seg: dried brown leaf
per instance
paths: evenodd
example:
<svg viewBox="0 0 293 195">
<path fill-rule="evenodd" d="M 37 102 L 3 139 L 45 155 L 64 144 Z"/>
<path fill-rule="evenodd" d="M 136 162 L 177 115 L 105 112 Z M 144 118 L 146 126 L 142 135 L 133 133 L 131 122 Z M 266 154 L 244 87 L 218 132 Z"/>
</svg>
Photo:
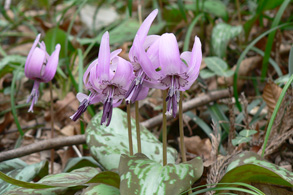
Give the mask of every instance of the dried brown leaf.
<svg viewBox="0 0 293 195">
<path fill-rule="evenodd" d="M 282 90 L 279 86 L 272 82 L 270 82 L 266 84 L 263 91 L 263 95 L 262 96 L 268 107 L 270 112 L 272 113 L 273 112 L 280 95 Z"/>
</svg>

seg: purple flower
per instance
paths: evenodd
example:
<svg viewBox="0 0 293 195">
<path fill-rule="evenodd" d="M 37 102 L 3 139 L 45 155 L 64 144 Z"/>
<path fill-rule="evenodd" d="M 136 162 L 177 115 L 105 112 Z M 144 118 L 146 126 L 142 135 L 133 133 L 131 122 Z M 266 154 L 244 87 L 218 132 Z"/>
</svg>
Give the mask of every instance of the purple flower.
<svg viewBox="0 0 293 195">
<path fill-rule="evenodd" d="M 87 70 L 84 75 L 83 80 L 87 89 L 88 89 L 92 92 L 88 97 L 84 94 L 79 93 L 77 97 L 81 103 L 77 111 L 71 118 L 75 120 L 85 111 L 87 106 L 100 101 L 104 103 L 102 119 L 101 120 L 101 124 L 109 126 L 112 114 L 112 109 L 120 105 L 134 76 L 132 66 L 129 62 L 118 56 L 121 50 L 116 50 L 110 53 L 109 37 L 109 33 L 105 32 L 102 38 L 99 52 L 98 59 L 92 62 Z"/>
<path fill-rule="evenodd" d="M 137 49 L 136 50 L 136 45 L 142 45 L 143 49 L 146 50 L 160 37 L 157 35 L 151 35 L 147 36 L 150 27 L 158 12 L 157 8 L 156 10 L 152 11 L 149 15 L 144 21 L 140 27 L 137 33 L 132 46 L 129 53 L 129 57 L 134 69 L 135 73 L 135 78 L 132 82 L 125 96 L 126 102 L 129 103 L 134 102 L 138 100 L 144 99 L 147 95 L 149 89 L 150 83 L 150 79 L 145 73 L 143 69 L 140 65 L 142 60 L 138 57 L 140 56 Z"/>
<path fill-rule="evenodd" d="M 26 77 L 27 77 L 34 80 L 34 85 L 31 93 L 27 100 L 27 103 L 31 101 L 32 101 L 31 105 L 28 111 L 29 112 L 33 112 L 33 107 L 37 102 L 39 94 L 39 86 L 40 82 L 48 82 L 52 80 L 56 72 L 57 67 L 59 59 L 59 53 L 61 48 L 60 44 L 57 44 L 54 51 L 50 57 L 48 53 L 47 54 L 45 43 L 43 42 L 44 41 L 40 42 L 39 41 L 41 34 L 38 34 L 28 55 L 25 65 L 25 73 Z M 39 45 L 39 47 L 36 46 Z"/>
<path fill-rule="evenodd" d="M 147 76 L 153 80 L 159 82 L 153 87 L 161 89 L 168 89 L 168 95 L 166 99 L 167 103 L 167 110 L 166 114 L 176 117 L 177 109 L 177 104 L 180 98 L 179 91 L 184 91 L 190 88 L 190 87 L 197 78 L 199 73 L 200 66 L 202 59 L 201 43 L 198 37 L 195 37 L 195 39 L 193 47 L 192 52 L 187 51 L 180 54 L 176 38 L 174 34 L 168 33 L 164 33 L 159 39 L 154 42 L 146 52 L 140 44 L 135 44 L 141 60 L 141 65 L 145 72 Z M 156 71 L 158 69 L 158 65 L 160 70 Z"/>
</svg>

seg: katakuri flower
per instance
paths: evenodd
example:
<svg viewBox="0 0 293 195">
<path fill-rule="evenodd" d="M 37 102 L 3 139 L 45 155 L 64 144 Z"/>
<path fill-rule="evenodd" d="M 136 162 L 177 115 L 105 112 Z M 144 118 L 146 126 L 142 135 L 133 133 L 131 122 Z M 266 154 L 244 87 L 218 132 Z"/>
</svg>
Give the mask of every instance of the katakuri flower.
<svg viewBox="0 0 293 195">
<path fill-rule="evenodd" d="M 172 114 L 175 119 L 177 112 L 177 103 L 179 102 L 180 96 L 179 91 L 183 91 L 188 90 L 195 80 L 197 79 L 202 59 L 201 43 L 198 37 L 195 37 L 195 39 L 192 51 L 188 51 L 184 52 L 180 55 L 179 49 L 175 35 L 171 33 L 165 33 L 151 45 L 149 49 L 145 52 L 144 48 L 138 44 L 135 46 L 139 51 L 139 56 L 141 60 L 141 65 L 145 73 L 149 77 L 154 81 L 159 82 L 153 87 L 161 89 L 168 89 L 168 95 L 166 99 L 167 103 L 167 110 L 166 114 L 170 115 Z M 158 65 L 160 70 L 156 71 L 158 69 Z"/>
<path fill-rule="evenodd" d="M 78 108 L 77 112 L 70 117 L 73 121 L 76 121 L 86 110 L 89 105 L 95 104 L 101 101 L 103 97 L 103 96 L 100 91 L 93 87 L 93 84 L 91 83 L 90 76 L 91 71 L 93 68 L 93 74 L 96 75 L 95 71 L 98 64 L 98 58 L 92 62 L 87 69 L 84 74 L 83 78 L 83 82 L 86 89 L 90 91 L 90 94 L 88 95 L 84 94 L 79 92 L 76 96 L 80 103 L 80 105 Z M 117 49 L 110 54 L 110 62 L 122 51 L 121 49 Z"/>
<path fill-rule="evenodd" d="M 150 83 L 150 79 L 145 73 L 143 69 L 140 65 L 142 60 L 138 57 L 140 56 L 138 52 L 140 52 L 136 49 L 136 45 L 142 45 L 143 49 L 146 50 L 161 36 L 155 35 L 151 35 L 147 36 L 148 32 L 153 21 L 157 15 L 159 10 L 155 9 L 156 10 L 152 11 L 144 21 L 137 32 L 131 48 L 130 47 L 129 58 L 131 63 L 132 63 L 135 73 L 135 78 L 132 82 L 125 96 L 126 103 L 132 103 L 138 100 L 144 99 L 146 97 L 149 90 Z"/>
<path fill-rule="evenodd" d="M 83 78 L 86 88 L 92 92 L 89 96 L 78 94 L 79 101 L 82 102 L 80 106 L 78 111 L 72 117 L 72 119 L 78 118 L 81 113 L 85 111 L 86 107 L 94 102 L 103 102 L 104 104 L 102 117 L 101 124 L 108 126 L 110 123 L 112 115 L 112 109 L 120 105 L 134 76 L 132 66 L 129 62 L 118 56 L 121 50 L 116 50 L 110 54 L 109 36 L 109 32 L 105 32 L 102 38 L 100 46 L 99 54 L 97 60 L 93 61 L 85 73 Z"/>
<path fill-rule="evenodd" d="M 45 44 L 43 41 L 39 42 L 41 34 L 38 34 L 28 55 L 25 65 L 25 76 L 35 81 L 34 82 L 34 83 L 32 91 L 30 95 L 27 100 L 27 103 L 31 101 L 31 105 L 28 111 L 29 112 L 33 112 L 33 107 L 37 102 L 39 94 L 39 88 L 40 82 L 44 82 L 46 83 L 52 80 L 56 72 L 58 64 L 59 59 L 59 55 L 61 47 L 60 44 L 57 44 L 54 51 L 50 57 L 48 53 L 47 53 Z"/>
</svg>

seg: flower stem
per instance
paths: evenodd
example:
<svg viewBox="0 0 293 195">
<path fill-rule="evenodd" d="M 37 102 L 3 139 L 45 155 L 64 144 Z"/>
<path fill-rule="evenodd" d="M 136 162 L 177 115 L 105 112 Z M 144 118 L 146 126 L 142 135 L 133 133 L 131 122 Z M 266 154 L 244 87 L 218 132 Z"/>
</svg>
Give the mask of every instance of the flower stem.
<svg viewBox="0 0 293 195">
<path fill-rule="evenodd" d="M 129 147 L 129 153 L 132 157 L 133 153 L 133 147 L 132 138 L 131 123 L 131 119 L 130 108 L 130 104 L 127 104 L 127 117 L 128 131 Z"/>
<path fill-rule="evenodd" d="M 163 165 L 165 166 L 167 163 L 167 119 L 166 114 L 165 114 L 167 110 L 166 107 L 167 109 L 166 100 L 167 94 L 167 90 L 163 90 L 163 121 L 162 128 L 163 134 L 162 138 L 163 146 Z"/>
<path fill-rule="evenodd" d="M 53 111 L 54 113 L 53 102 L 53 96 L 52 87 L 52 83 L 50 80 L 49 84 L 50 92 L 50 107 L 51 123 L 51 139 L 55 138 L 54 137 L 54 115 Z M 55 150 L 53 149 L 51 149 L 51 174 L 55 173 L 54 172 L 54 162 Z"/>
<path fill-rule="evenodd" d="M 135 110 L 136 126 L 137 141 L 137 145 L 138 153 L 141 153 L 141 143 L 140 130 L 139 115 L 139 110 L 138 101 L 135 101 Z"/>
<path fill-rule="evenodd" d="M 182 162 L 186 162 L 186 155 L 185 150 L 184 137 L 183 120 L 183 115 L 182 102 L 183 96 L 181 90 L 180 92 L 179 109 L 179 125 L 180 141 L 180 145 L 182 160 Z"/>
</svg>

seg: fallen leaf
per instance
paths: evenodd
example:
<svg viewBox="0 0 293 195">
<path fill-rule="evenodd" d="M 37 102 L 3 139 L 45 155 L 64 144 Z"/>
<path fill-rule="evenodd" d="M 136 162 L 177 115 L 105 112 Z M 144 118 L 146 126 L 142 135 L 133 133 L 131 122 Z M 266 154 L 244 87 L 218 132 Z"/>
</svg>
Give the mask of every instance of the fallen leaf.
<svg viewBox="0 0 293 195">
<path fill-rule="evenodd" d="M 275 107 L 280 95 L 282 91 L 282 88 L 281 88 L 276 84 L 272 82 L 270 82 L 265 85 L 262 96 L 268 107 L 270 112 L 273 113 Z"/>
<path fill-rule="evenodd" d="M 190 137 L 184 137 L 184 141 L 186 149 L 186 151 L 197 155 L 201 157 L 203 157 L 203 159 L 207 160 L 211 157 L 210 156 L 212 149 L 212 145 L 209 139 L 207 138 L 202 139 L 198 136 L 194 136 Z"/>
</svg>

